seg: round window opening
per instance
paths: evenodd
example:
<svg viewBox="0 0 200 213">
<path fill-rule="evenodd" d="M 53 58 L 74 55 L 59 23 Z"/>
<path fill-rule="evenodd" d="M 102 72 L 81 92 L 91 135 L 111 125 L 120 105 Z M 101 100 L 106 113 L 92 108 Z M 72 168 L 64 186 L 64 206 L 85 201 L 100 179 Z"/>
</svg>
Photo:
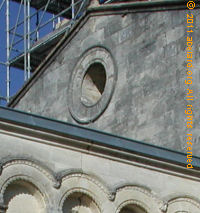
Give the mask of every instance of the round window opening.
<svg viewBox="0 0 200 213">
<path fill-rule="evenodd" d="M 84 54 L 75 66 L 71 76 L 71 80 L 69 86 L 69 110 L 72 116 L 77 122 L 82 123 L 90 123 L 94 121 L 104 112 L 108 105 L 112 97 L 114 91 L 115 85 L 117 78 L 117 74 L 112 56 L 107 50 L 101 47 L 94 47 L 85 52 Z"/>
<path fill-rule="evenodd" d="M 92 106 L 96 104 L 101 98 L 105 88 L 106 80 L 106 72 L 104 66 L 100 63 L 97 62 L 90 65 L 85 74 L 82 82 L 81 97 L 81 101 L 84 105 L 88 106 Z"/>
</svg>

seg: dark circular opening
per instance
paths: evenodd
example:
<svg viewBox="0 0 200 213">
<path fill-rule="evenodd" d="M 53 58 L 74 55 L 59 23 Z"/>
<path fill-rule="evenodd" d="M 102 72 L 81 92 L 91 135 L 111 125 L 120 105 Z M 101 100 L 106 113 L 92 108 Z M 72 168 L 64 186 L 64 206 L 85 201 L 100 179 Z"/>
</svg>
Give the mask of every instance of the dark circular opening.
<svg viewBox="0 0 200 213">
<path fill-rule="evenodd" d="M 97 103 L 100 99 L 104 91 L 106 82 L 106 72 L 104 66 L 100 63 L 93 63 L 93 64 L 89 66 L 88 70 L 87 70 L 83 79 L 82 85 L 81 102 L 88 106 L 91 106 Z"/>
</svg>

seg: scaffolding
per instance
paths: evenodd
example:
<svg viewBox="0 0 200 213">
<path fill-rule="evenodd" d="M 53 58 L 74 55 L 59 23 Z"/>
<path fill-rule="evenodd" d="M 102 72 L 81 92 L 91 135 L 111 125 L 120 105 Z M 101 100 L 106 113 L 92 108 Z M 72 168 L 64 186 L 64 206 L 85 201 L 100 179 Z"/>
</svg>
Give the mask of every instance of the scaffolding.
<svg viewBox="0 0 200 213">
<path fill-rule="evenodd" d="M 6 73 L 6 95 L 4 96 L 0 94 L 0 100 L 4 100 L 8 103 L 12 97 L 10 93 L 10 86 L 11 82 L 10 77 L 10 68 L 23 70 L 24 74 L 23 77 L 24 83 L 28 80 L 39 64 L 43 61 L 54 46 L 58 43 L 60 39 L 84 13 L 85 9 L 89 3 L 89 0 L 0 0 L 0 17 L 4 14 L 6 29 L 5 31 L 6 35 L 6 57 L 5 61 L 0 61 L 0 65 L 3 66 Z"/>
</svg>

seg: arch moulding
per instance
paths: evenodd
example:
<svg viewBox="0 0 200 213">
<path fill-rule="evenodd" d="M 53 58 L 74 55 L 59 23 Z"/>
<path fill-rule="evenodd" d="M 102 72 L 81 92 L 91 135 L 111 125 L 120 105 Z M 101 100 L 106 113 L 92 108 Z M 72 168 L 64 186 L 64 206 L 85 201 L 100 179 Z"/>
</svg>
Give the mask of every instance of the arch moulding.
<svg viewBox="0 0 200 213">
<path fill-rule="evenodd" d="M 2 167 L 0 182 L 0 206 L 5 206 L 5 194 L 8 187 L 12 184 L 26 182 L 24 183 L 30 184 L 34 187 L 38 194 L 40 194 L 43 201 L 44 206 L 48 206 L 49 204 L 53 202 L 53 201 L 49 195 L 51 195 L 53 189 L 56 182 L 55 179 L 52 174 L 51 174 L 46 170 L 38 165 L 30 161 L 26 160 L 21 160 L 17 159 L 19 160 L 11 160 L 3 164 Z"/>
</svg>

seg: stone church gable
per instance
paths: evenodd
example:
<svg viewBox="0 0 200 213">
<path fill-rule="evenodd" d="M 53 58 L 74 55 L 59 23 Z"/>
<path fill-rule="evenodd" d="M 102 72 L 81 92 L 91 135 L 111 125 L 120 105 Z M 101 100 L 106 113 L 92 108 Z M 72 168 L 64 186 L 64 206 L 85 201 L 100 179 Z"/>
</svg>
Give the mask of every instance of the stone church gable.
<svg viewBox="0 0 200 213">
<path fill-rule="evenodd" d="M 185 103 L 184 95 L 186 36 L 186 17 L 190 11 L 186 9 L 185 1 L 180 0 L 168 1 L 160 1 L 156 0 L 99 5 L 97 1 L 92 1 L 87 11 L 75 25 L 69 33 L 64 36 L 47 57 L 39 66 L 31 78 L 11 101 L 9 107 L 0 107 L 0 213 L 200 213 L 200 166 L 199 123 L 199 103 L 195 98 L 194 107 L 193 145 L 192 168 L 188 169 L 185 135 Z M 195 94 L 199 94 L 199 61 L 200 22 L 199 3 L 193 11 L 195 24 L 194 33 L 193 65 L 195 71 L 193 75 L 193 85 Z"/>
<path fill-rule="evenodd" d="M 185 135 L 186 127 L 184 123 L 185 114 L 184 87 L 186 30 L 185 32 L 187 10 L 183 2 L 175 1 L 168 4 L 164 1 L 159 3 L 153 2 L 127 3 L 114 5 L 91 7 L 69 34 L 65 36 L 52 53 L 38 69 L 32 78 L 15 98 L 11 101 L 10 106 L 17 109 L 100 130 L 175 150 L 185 152 Z M 195 113 L 192 134 L 196 142 L 193 154 L 198 155 L 200 151 L 198 143 L 200 138 L 198 130 L 199 105 L 195 99 L 194 103 Z M 200 30 L 194 30 L 194 66 L 196 70 L 199 65 L 199 56 L 198 43 L 200 39 Z M 200 89 L 198 72 L 194 72 L 194 89 L 196 95 Z M 199 20 L 199 8 L 193 11 L 195 17 Z M 196 28 L 200 27 L 197 21 Z M 95 73 L 94 77 L 91 73 Z"/>
</svg>

